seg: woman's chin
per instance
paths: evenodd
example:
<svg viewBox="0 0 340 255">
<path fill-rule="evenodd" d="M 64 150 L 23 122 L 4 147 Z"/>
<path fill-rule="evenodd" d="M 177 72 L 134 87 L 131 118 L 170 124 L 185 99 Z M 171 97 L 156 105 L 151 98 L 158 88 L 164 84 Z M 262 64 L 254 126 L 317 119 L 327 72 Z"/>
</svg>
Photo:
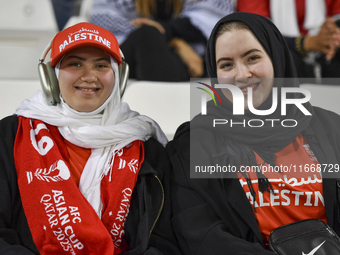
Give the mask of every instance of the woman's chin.
<svg viewBox="0 0 340 255">
<path fill-rule="evenodd" d="M 260 99 L 254 99 L 253 97 L 253 100 L 251 104 L 252 104 L 253 108 L 257 109 L 262 103 L 263 101 Z M 249 107 L 248 102 L 248 98 L 245 98 L 245 110 L 250 110 L 248 109 L 252 107 Z"/>
</svg>

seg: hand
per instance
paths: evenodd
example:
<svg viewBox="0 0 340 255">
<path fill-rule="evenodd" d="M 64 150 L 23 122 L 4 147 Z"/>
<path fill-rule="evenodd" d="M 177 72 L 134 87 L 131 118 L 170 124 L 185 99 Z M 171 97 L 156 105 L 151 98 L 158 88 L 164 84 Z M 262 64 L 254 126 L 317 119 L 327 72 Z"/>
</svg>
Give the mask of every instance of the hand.
<svg viewBox="0 0 340 255">
<path fill-rule="evenodd" d="M 339 31 L 337 33 L 333 34 L 330 44 L 330 48 L 328 52 L 325 57 L 327 61 L 330 61 L 334 56 L 340 45 L 340 29 L 338 28 Z"/>
<path fill-rule="evenodd" d="M 188 67 L 189 73 L 191 77 L 196 78 L 201 77 L 204 73 L 203 59 L 195 52 L 187 42 L 182 39 L 178 38 L 175 38 L 170 41 L 169 46 L 174 49 L 175 52 L 179 55 L 186 66 Z"/>
<path fill-rule="evenodd" d="M 328 17 L 321 27 L 319 32 L 317 36 L 306 35 L 304 42 L 304 48 L 308 51 L 318 51 L 323 53 L 326 54 L 326 59 L 329 60 L 334 56 L 336 51 L 340 44 L 340 29 L 337 27 L 335 19 Z"/>
<path fill-rule="evenodd" d="M 150 19 L 146 18 L 138 18 L 131 21 L 130 25 L 136 25 L 134 26 L 141 27 L 143 25 L 147 25 L 156 27 L 162 34 L 165 34 L 165 30 L 161 24 L 160 23 Z"/>
</svg>

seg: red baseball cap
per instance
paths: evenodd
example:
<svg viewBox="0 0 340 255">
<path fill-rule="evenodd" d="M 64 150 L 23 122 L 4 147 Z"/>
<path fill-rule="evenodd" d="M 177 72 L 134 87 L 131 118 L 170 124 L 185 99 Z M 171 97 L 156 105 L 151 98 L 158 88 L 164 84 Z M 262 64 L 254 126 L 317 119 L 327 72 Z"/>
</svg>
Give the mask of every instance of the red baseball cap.
<svg viewBox="0 0 340 255">
<path fill-rule="evenodd" d="M 103 50 L 117 60 L 118 65 L 121 65 L 122 60 L 119 49 L 119 45 L 117 40 L 115 36 L 109 31 L 103 28 L 93 24 L 85 22 L 82 22 L 67 28 L 57 33 L 52 42 L 51 49 L 51 60 L 50 62 L 51 66 L 55 66 L 62 57 L 68 52 L 76 48 L 88 46 L 91 46 L 99 48 Z"/>
</svg>

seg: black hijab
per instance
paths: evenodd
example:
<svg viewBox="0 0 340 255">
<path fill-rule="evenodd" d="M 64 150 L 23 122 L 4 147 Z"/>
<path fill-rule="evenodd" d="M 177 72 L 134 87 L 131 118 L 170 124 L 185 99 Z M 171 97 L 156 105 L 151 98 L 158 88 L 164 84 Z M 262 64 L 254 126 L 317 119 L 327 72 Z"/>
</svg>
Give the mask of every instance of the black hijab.
<svg viewBox="0 0 340 255">
<path fill-rule="evenodd" d="M 242 22 L 247 25 L 270 57 L 273 63 L 275 78 L 294 78 L 297 76 L 295 66 L 288 47 L 286 44 L 285 40 L 277 28 L 269 19 L 256 14 L 237 12 L 226 16 L 217 22 L 211 34 L 207 45 L 206 56 L 207 72 L 208 70 L 209 77 L 213 78 L 217 76 L 215 54 L 216 34 L 220 26 L 225 23 L 229 23 L 235 21 Z"/>
<path fill-rule="evenodd" d="M 222 101 L 222 105 L 215 106 L 213 102 L 208 102 L 207 115 L 198 115 L 191 122 L 191 130 L 198 129 L 209 130 L 215 133 L 219 137 L 216 144 L 209 144 L 212 146 L 219 147 L 220 154 L 215 156 L 221 158 L 220 163 L 225 163 L 237 166 L 243 165 L 256 166 L 254 150 L 267 164 L 275 165 L 275 157 L 274 153 L 283 149 L 297 137 L 301 132 L 307 128 L 311 120 L 311 116 L 306 116 L 294 105 L 287 105 L 287 116 L 281 116 L 280 101 L 280 88 L 285 87 L 299 87 L 297 76 L 293 60 L 288 47 L 282 35 L 273 23 L 267 18 L 251 13 L 242 13 L 238 12 L 229 15 L 221 19 L 215 26 L 210 36 L 207 47 L 206 56 L 207 71 L 211 79 L 216 78 L 217 72 L 215 54 L 216 34 L 222 24 L 236 21 L 246 24 L 268 54 L 272 61 L 273 65 L 275 79 L 273 87 L 278 87 L 278 106 L 275 112 L 268 116 L 261 116 L 255 115 L 245 109 L 245 115 L 232 115 L 232 103 L 225 97 L 220 89 L 217 89 Z M 263 120 L 265 124 L 261 127 L 241 127 L 238 125 L 231 127 L 227 125 L 219 125 L 212 127 L 213 119 L 222 119 L 220 118 L 238 122 L 247 121 L 251 119 L 259 119 Z M 278 122 L 272 127 L 272 123 L 264 120 L 266 119 L 292 119 L 296 120 L 298 124 L 294 127 L 284 127 Z M 260 171 L 257 175 L 259 179 L 259 188 L 263 192 L 271 188 L 270 184 Z M 265 100 L 258 109 L 269 109 L 272 104 L 272 94 Z M 308 102 L 303 105 L 310 113 L 314 113 L 312 107 Z M 301 98 L 301 94 L 294 93 L 290 95 L 293 98 Z M 217 83 L 212 79 L 211 84 Z"/>
</svg>

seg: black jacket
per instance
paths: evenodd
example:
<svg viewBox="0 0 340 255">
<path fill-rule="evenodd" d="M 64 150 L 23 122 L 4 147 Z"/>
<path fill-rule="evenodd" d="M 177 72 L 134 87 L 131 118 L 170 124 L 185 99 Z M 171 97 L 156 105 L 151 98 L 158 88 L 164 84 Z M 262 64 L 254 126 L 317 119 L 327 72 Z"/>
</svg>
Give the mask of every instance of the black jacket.
<svg viewBox="0 0 340 255">
<path fill-rule="evenodd" d="M 176 244 L 176 240 L 172 231 L 170 219 L 171 213 L 169 192 L 170 164 L 164 148 L 154 139 L 152 138 L 145 142 L 145 158 L 138 176 L 137 182 L 132 196 L 129 214 L 125 223 L 125 236 L 129 247 L 129 251 L 123 254 L 134 254 L 157 255 L 166 254 L 170 255 L 177 254 L 181 254 Z M 0 254 L 39 254 L 32 237 L 22 205 L 17 182 L 17 177 L 14 160 L 14 145 L 18 124 L 18 117 L 14 115 L 6 118 L 0 121 L 0 229 Z"/>
<path fill-rule="evenodd" d="M 251 206 L 240 184 L 238 179 L 196 179 L 190 178 L 190 145 L 196 144 L 194 140 L 190 144 L 190 123 L 185 123 L 177 130 L 174 140 L 167 145 L 167 150 L 173 166 L 172 187 L 172 196 L 173 216 L 172 221 L 174 230 L 181 248 L 184 254 L 207 255 L 223 254 L 238 255 L 254 254 L 269 255 L 275 255 L 272 251 L 265 250 L 262 236 Z M 318 108 L 314 108 L 314 112 L 310 127 L 303 131 L 304 137 L 311 147 L 317 158 L 319 163 L 340 164 L 340 115 Z M 328 224 L 340 235 L 340 226 L 339 221 L 340 217 L 337 182 L 337 178 L 324 178 L 323 183 L 325 206 Z M 219 139 L 213 132 L 207 131 L 204 134 L 205 140 L 212 141 Z"/>
</svg>

